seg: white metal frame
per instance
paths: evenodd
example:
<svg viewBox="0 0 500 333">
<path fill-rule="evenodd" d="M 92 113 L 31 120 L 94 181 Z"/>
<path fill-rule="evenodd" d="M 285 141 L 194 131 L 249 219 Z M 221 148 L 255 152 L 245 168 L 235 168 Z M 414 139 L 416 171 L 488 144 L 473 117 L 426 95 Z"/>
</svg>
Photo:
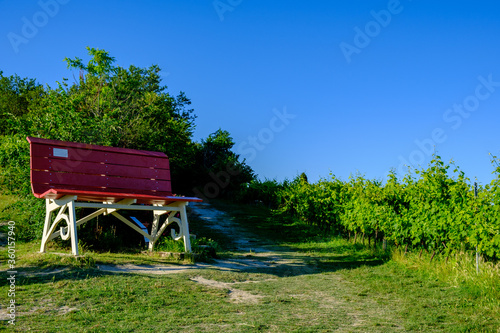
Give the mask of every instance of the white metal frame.
<svg viewBox="0 0 500 333">
<path fill-rule="evenodd" d="M 137 199 L 124 199 L 116 203 L 110 202 L 97 203 L 85 202 L 77 202 L 77 196 L 68 195 L 58 199 L 46 199 L 46 215 L 40 252 L 43 253 L 46 251 L 47 242 L 59 236 L 64 240 L 71 239 L 72 251 L 73 255 L 79 255 L 78 248 L 77 226 L 78 226 L 102 214 L 105 215 L 111 214 L 126 224 L 140 234 L 149 240 L 149 250 L 152 251 L 155 243 L 162 234 L 166 227 L 172 223 L 178 223 L 180 230 L 179 235 L 172 230 L 171 235 L 176 240 L 183 238 L 186 252 L 191 252 L 191 248 L 188 223 L 186 211 L 187 201 L 176 201 L 167 205 L 156 204 L 152 206 L 142 205 L 134 205 Z M 150 235 L 144 231 L 134 223 L 117 212 L 120 210 L 148 210 L 153 212 L 153 222 Z M 96 211 L 76 221 L 75 207 L 91 208 L 95 208 Z M 160 217 L 168 213 L 167 219 L 159 229 Z M 56 227 L 64 220 L 68 226 L 62 226 L 56 232 Z M 52 220 L 53 212 L 58 211 L 53 221 Z M 174 216 L 179 212 L 180 214 L 180 219 Z"/>
</svg>

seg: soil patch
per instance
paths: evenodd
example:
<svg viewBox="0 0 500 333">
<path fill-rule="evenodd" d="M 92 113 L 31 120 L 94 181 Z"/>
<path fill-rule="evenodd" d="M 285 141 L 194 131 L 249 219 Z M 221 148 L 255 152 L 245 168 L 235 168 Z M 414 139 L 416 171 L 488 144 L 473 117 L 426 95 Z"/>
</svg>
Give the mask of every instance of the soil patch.
<svg viewBox="0 0 500 333">
<path fill-rule="evenodd" d="M 200 276 L 196 277 L 191 279 L 193 281 L 201 284 L 206 286 L 218 289 L 224 289 L 228 290 L 229 301 L 236 303 L 244 303 L 257 304 L 263 296 L 252 294 L 246 291 L 232 287 L 238 283 L 229 283 L 221 282 L 213 280 L 206 279 Z"/>
</svg>

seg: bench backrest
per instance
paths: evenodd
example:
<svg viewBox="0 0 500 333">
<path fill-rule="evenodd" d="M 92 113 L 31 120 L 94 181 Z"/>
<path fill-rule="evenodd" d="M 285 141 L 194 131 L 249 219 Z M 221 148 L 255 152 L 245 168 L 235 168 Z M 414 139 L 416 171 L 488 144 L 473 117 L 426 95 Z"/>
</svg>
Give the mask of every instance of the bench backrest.
<svg viewBox="0 0 500 333">
<path fill-rule="evenodd" d="M 51 189 L 56 189 L 141 194 L 164 196 L 172 195 L 169 162 L 167 155 L 163 153 L 86 144 L 29 137 L 26 139 L 30 142 L 31 172 L 31 182 L 34 195 L 39 195 Z"/>
</svg>

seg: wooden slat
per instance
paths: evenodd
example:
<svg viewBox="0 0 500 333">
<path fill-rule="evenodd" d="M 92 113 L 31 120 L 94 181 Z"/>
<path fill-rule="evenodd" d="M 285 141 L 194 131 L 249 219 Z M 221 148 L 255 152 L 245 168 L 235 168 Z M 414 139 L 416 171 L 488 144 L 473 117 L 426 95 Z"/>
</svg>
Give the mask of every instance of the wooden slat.
<svg viewBox="0 0 500 333">
<path fill-rule="evenodd" d="M 132 195 L 139 194 L 144 195 L 167 196 L 171 196 L 172 194 L 171 190 L 169 191 L 158 191 L 144 190 L 136 189 L 132 190 L 113 188 L 100 188 L 88 186 L 80 186 L 60 185 L 48 184 L 36 183 L 32 183 L 32 188 L 33 194 L 37 197 L 41 197 L 42 194 L 50 190 L 68 190 L 80 192 L 91 191 L 89 192 L 108 193 L 113 193 L 132 194 Z"/>
<path fill-rule="evenodd" d="M 170 181 L 144 179 L 120 177 L 104 176 L 77 174 L 31 170 L 32 183 L 36 183 L 60 185 L 81 186 L 86 186 L 112 188 L 128 190 L 132 190 L 136 189 L 154 191 L 170 191 Z"/>
<path fill-rule="evenodd" d="M 81 161 L 76 162 L 62 159 L 32 157 L 31 170 L 45 170 L 61 172 L 80 173 L 84 174 L 97 175 L 119 176 L 124 177 L 149 179 L 170 180 L 170 174 L 169 170 L 163 169 L 158 169 L 119 165 L 110 165 L 106 164 Z"/>
<path fill-rule="evenodd" d="M 69 147 L 67 148 L 55 147 L 59 149 L 67 149 L 68 158 L 58 157 L 54 157 L 54 146 L 52 146 L 41 144 L 32 144 L 31 149 L 31 157 L 45 157 L 54 158 L 54 160 L 59 160 L 68 161 L 69 164 L 77 166 L 82 161 L 102 163 L 113 165 L 120 165 L 142 167 L 149 167 L 165 169 L 169 169 L 168 157 L 163 153 L 163 157 L 159 156 L 147 156 L 139 154 L 128 154 L 116 152 L 108 152 L 100 150 L 94 150 L 73 148 Z"/>
<path fill-rule="evenodd" d="M 31 145 L 41 144 L 64 148 L 67 147 L 80 149 L 100 151 L 113 152 L 128 154 L 148 156 L 161 157 L 166 157 L 165 153 L 125 148 L 114 147 L 95 145 L 80 143 L 63 141 L 31 137 L 27 137 L 27 139 Z"/>
</svg>

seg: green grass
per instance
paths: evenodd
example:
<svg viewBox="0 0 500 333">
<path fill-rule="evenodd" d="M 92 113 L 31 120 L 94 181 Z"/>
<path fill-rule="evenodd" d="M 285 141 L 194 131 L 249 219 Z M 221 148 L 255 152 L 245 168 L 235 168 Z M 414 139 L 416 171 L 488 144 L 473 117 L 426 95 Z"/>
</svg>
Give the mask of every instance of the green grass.
<svg viewBox="0 0 500 333">
<path fill-rule="evenodd" d="M 418 331 L 435 332 L 495 331 L 500 326 L 498 308 L 484 306 L 467 290 L 432 278 L 393 261 L 378 265 L 361 265 L 354 268 L 324 267 L 305 273 L 301 269 L 284 276 L 279 272 L 225 272 L 209 270 L 163 276 L 113 275 L 85 268 L 40 276 L 18 278 L 18 315 L 16 331 L 30 330 L 47 332 L 66 331 L 99 332 L 148 332 L 152 331 L 195 332 L 252 332 L 259 331 L 282 332 L 326 332 L 338 329 L 356 332 Z M 262 297 L 258 303 L 234 303 L 230 301 L 227 289 L 219 289 L 198 284 L 189 279 L 200 275 L 211 280 L 234 283 L 233 287 Z M 5 293 L 6 286 L 3 280 L 0 292 Z M 341 255 L 340 262 L 345 262 Z"/>
<path fill-rule="evenodd" d="M 389 251 L 370 248 L 326 235 L 313 237 L 313 231 L 297 222 L 279 225 L 265 208 L 218 203 L 217 208 L 226 210 L 245 228 L 256 233 L 264 244 L 272 244 L 286 262 L 268 269 L 258 268 L 241 271 L 224 271 L 212 269 L 194 270 L 183 273 L 159 276 L 112 274 L 97 270 L 91 262 L 165 264 L 166 260 L 136 253 L 85 253 L 85 259 L 65 256 L 36 254 L 38 242 L 19 245 L 22 268 L 16 282 L 17 321 L 13 331 L 64 332 L 71 331 L 92 332 L 299 332 L 500 332 L 500 286 L 499 267 L 483 262 L 481 274 L 477 275 L 471 258 L 466 253 L 446 260 L 437 256 L 431 262 L 429 255 L 408 254 L 404 256 L 396 248 Z M 219 233 L 203 233 L 203 221 L 192 219 L 191 230 L 199 236 L 210 238 L 221 244 L 225 244 Z M 238 303 L 231 299 L 237 290 L 259 297 Z M 226 284 L 219 288 L 201 284 L 190 279 L 201 277 Z M 7 282 L 3 278 L 0 282 L 0 303 L 2 308 L 6 307 Z M 224 251 L 234 258 L 259 258 L 256 254 Z M 50 271 L 56 267 L 68 267 L 67 271 Z M 41 270 L 45 275 L 34 274 Z M 304 239 L 304 229 L 308 238 Z"/>
</svg>

